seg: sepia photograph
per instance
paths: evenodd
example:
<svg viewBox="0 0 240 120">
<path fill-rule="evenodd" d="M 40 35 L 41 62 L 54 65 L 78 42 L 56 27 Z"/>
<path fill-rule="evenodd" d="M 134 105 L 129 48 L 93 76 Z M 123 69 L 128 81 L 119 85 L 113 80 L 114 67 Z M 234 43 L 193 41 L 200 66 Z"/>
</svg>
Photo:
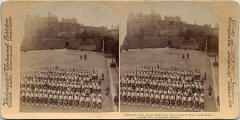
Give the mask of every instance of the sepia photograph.
<svg viewBox="0 0 240 120">
<path fill-rule="evenodd" d="M 122 16 L 120 27 L 120 65 L 121 69 L 120 76 L 120 111 L 123 112 L 216 112 L 220 111 L 219 88 L 219 66 L 218 68 L 219 58 L 218 52 L 219 34 L 219 26 L 218 17 L 214 11 L 207 7 L 193 2 L 156 2 L 150 3 L 139 4 L 134 6 L 126 12 L 127 14 Z"/>
<path fill-rule="evenodd" d="M 196 1 L 190 0 L 186 1 L 182 0 L 173 1 L 161 0 L 136 1 L 132 0 L 124 1 L 84 1 L 80 0 L 68 1 L 64 0 L 58 1 L 54 0 L 36 1 L 6 1 L 1 4 L 1 37 L 1 63 L 2 67 L 1 78 L 1 103 L 0 113 L 3 119 L 133 119 L 236 119 L 239 115 L 239 52 L 239 3 L 232 0 L 223 0 L 219 1 L 205 0 Z"/>
<path fill-rule="evenodd" d="M 22 36 L 20 58 L 20 75 L 21 79 L 20 84 L 20 112 L 36 112 L 40 113 L 55 112 L 59 112 L 63 113 L 70 112 L 117 112 L 119 108 L 118 91 L 119 93 L 119 75 L 118 71 L 119 63 L 119 41 L 118 20 L 114 13 L 107 8 L 97 5 L 83 2 L 77 3 L 71 2 L 67 3 L 55 2 L 31 8 L 25 15 L 22 22 Z"/>
</svg>

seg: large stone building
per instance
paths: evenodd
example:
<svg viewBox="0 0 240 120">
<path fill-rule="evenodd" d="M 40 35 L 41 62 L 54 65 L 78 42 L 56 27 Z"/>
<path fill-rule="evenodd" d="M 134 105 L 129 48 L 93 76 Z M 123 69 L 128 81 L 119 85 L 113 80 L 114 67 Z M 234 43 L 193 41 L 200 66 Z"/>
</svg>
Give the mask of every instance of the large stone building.
<svg viewBox="0 0 240 120">
<path fill-rule="evenodd" d="M 206 41 L 204 36 L 207 34 L 211 34 L 213 33 L 213 27 L 212 29 L 210 25 L 205 25 L 189 24 L 181 20 L 180 16 L 162 16 L 158 13 L 157 13 L 153 10 L 152 9 L 150 14 L 136 13 L 130 13 L 127 20 L 127 34 L 123 43 L 122 48 L 123 49 L 149 48 L 166 47 L 182 48 L 191 49 L 200 49 L 204 47 Z M 197 34 L 193 36 L 189 35 L 191 33 L 195 33 Z M 215 32 L 217 28 L 214 28 Z M 218 32 L 217 35 L 218 37 Z"/>
<path fill-rule="evenodd" d="M 105 27 L 101 27 L 85 26 L 79 23 L 78 22 L 76 18 L 61 18 L 61 21 L 57 16 L 53 15 L 49 12 L 47 17 L 43 17 L 39 15 L 30 16 L 30 15 L 26 17 L 25 24 L 25 31 L 23 40 L 21 46 L 21 50 L 32 50 L 53 49 L 61 49 L 65 48 L 72 49 L 93 50 L 102 50 L 103 44 L 106 39 L 109 38 L 113 37 L 113 38 L 118 40 L 118 36 L 112 34 L 113 29 L 108 29 Z M 105 37 L 108 36 L 110 37 Z"/>
</svg>

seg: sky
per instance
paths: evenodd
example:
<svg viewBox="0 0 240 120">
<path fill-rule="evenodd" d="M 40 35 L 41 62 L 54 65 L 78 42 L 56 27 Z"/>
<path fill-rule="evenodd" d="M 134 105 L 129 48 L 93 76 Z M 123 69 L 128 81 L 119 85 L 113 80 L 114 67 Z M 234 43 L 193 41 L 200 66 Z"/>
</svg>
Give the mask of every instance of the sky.
<svg viewBox="0 0 240 120">
<path fill-rule="evenodd" d="M 158 3 L 150 3 L 146 4 L 136 5 L 135 6 L 130 8 L 121 18 L 120 29 L 120 44 L 121 46 L 123 42 L 126 35 L 126 29 L 127 23 L 126 23 L 129 13 L 130 12 L 137 13 L 141 12 L 144 14 L 149 14 L 152 9 L 157 13 L 159 13 L 162 17 L 165 16 L 180 16 L 182 21 L 184 21 L 191 24 L 195 24 L 195 20 L 198 25 L 211 24 L 213 27 L 217 22 L 218 24 L 218 18 L 217 16 L 212 9 L 206 6 L 201 5 L 193 2 L 189 3 L 190 2 L 160 2 Z"/>
<path fill-rule="evenodd" d="M 111 29 L 112 25 L 118 25 L 118 19 L 112 10 L 106 7 L 101 6 L 93 4 L 81 3 L 78 2 L 78 3 L 71 2 L 67 3 L 68 2 L 65 2 L 61 3 L 47 4 L 36 7 L 31 10 L 28 15 L 34 15 L 47 16 L 48 14 L 48 12 L 50 12 L 54 15 L 56 15 L 59 19 L 64 18 L 71 18 L 75 17 L 79 23 L 81 23 L 88 26 L 97 26 L 95 27 L 104 26 Z"/>
</svg>

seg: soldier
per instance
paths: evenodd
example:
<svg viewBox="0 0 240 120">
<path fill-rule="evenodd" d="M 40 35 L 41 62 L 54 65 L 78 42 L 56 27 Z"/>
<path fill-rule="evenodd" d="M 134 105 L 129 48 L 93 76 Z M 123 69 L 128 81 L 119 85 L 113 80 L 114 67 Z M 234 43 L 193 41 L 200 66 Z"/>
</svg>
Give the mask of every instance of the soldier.
<svg viewBox="0 0 240 120">
<path fill-rule="evenodd" d="M 148 107 L 151 101 L 150 100 L 150 96 L 148 92 L 146 93 L 145 94 L 145 103 Z"/>
<path fill-rule="evenodd" d="M 52 93 L 48 93 L 49 95 L 48 94 L 49 97 L 48 102 L 48 106 L 52 107 L 53 103 L 53 97 Z"/>
<path fill-rule="evenodd" d="M 39 95 L 39 103 L 41 107 L 44 103 L 44 99 L 43 92 L 40 92 Z"/>
<path fill-rule="evenodd" d="M 26 91 L 22 91 L 21 94 L 21 100 L 22 102 L 20 103 L 25 104 L 26 100 Z"/>
<path fill-rule="evenodd" d="M 39 105 L 40 97 L 39 99 L 40 93 L 39 92 L 35 92 L 35 105 L 39 106 L 37 105 Z"/>
<path fill-rule="evenodd" d="M 177 108 L 178 110 L 179 108 L 178 106 L 180 106 L 182 105 L 182 100 L 180 94 L 177 94 L 176 98 L 177 102 L 177 106 L 178 105 Z M 181 106 L 180 108 L 181 109 Z"/>
<path fill-rule="evenodd" d="M 151 105 L 154 106 L 155 102 L 155 98 L 153 93 L 151 93 L 150 96 Z"/>
<path fill-rule="evenodd" d="M 165 103 L 168 109 L 170 106 L 169 107 L 170 104 L 170 96 L 167 94 L 166 93 L 165 99 Z"/>
<path fill-rule="evenodd" d="M 84 57 L 86 61 L 87 59 L 87 55 L 85 53 Z"/>
<path fill-rule="evenodd" d="M 80 98 L 81 106 L 81 110 L 85 110 L 85 96 L 81 95 Z"/>
<path fill-rule="evenodd" d="M 193 102 L 192 97 L 190 95 L 188 98 L 189 110 L 191 111 L 192 110 Z"/>
<path fill-rule="evenodd" d="M 79 96 L 80 95 L 76 94 L 74 96 L 74 108 L 77 108 L 78 110 L 79 103 L 79 99 L 80 101 Z"/>
<path fill-rule="evenodd" d="M 63 107 L 64 104 L 63 99 L 63 93 L 62 91 L 59 95 L 58 93 L 58 105 L 62 107 Z"/>
<path fill-rule="evenodd" d="M 175 95 L 173 93 L 170 98 L 171 103 L 172 107 L 173 108 L 174 108 L 175 102 Z"/>
<path fill-rule="evenodd" d="M 165 107 L 165 94 L 161 94 L 161 102 L 163 107 Z"/>
<path fill-rule="evenodd" d="M 64 108 L 67 108 L 68 106 L 68 96 L 66 92 L 63 97 L 64 104 Z"/>
<path fill-rule="evenodd" d="M 31 91 L 30 94 L 30 102 L 33 106 L 35 102 L 35 95 L 33 91 Z"/>
<path fill-rule="evenodd" d="M 132 90 L 131 95 L 132 104 L 135 105 L 136 101 L 136 95 L 134 91 L 133 92 Z"/>
<path fill-rule="evenodd" d="M 156 93 L 154 97 L 155 97 L 155 105 L 157 108 L 160 102 L 160 99 L 158 93 Z"/>
<path fill-rule="evenodd" d="M 67 107 L 72 108 L 73 106 L 73 101 L 74 103 L 72 94 L 69 94 L 68 97 L 68 104 L 69 106 Z"/>
<path fill-rule="evenodd" d="M 47 106 L 48 104 L 48 95 L 46 91 L 43 93 L 44 102 L 44 106 Z"/>
<path fill-rule="evenodd" d="M 98 111 L 101 112 L 102 104 L 102 98 L 100 97 L 98 97 L 97 101 L 98 107 Z"/>
<path fill-rule="evenodd" d="M 86 96 L 86 103 L 85 107 L 86 105 L 86 110 L 89 111 L 90 109 L 90 97 L 88 96 Z"/>
<path fill-rule="evenodd" d="M 93 95 L 91 100 L 92 100 L 91 104 L 92 102 L 92 107 L 93 109 L 91 110 L 95 111 L 97 103 L 96 97 L 97 96 Z"/>
<path fill-rule="evenodd" d="M 53 101 L 54 107 L 56 107 L 58 103 L 58 101 L 57 94 L 55 92 L 53 95 Z"/>
<path fill-rule="evenodd" d="M 199 103 L 199 99 L 197 95 L 195 98 L 194 96 L 195 100 L 194 101 L 195 111 L 198 111 Z"/>
<path fill-rule="evenodd" d="M 130 106 L 131 103 L 131 92 L 129 90 L 127 93 L 127 101 Z"/>
<path fill-rule="evenodd" d="M 138 107 L 141 103 L 141 99 L 142 99 L 139 92 L 136 93 L 137 100 L 136 100 Z"/>
<path fill-rule="evenodd" d="M 205 105 L 204 106 L 205 102 L 205 101 L 203 97 L 200 97 L 199 102 L 200 102 L 201 112 L 203 112 Z"/>
<path fill-rule="evenodd" d="M 184 110 L 185 110 L 185 109 L 187 105 L 187 97 L 184 95 L 182 98 Z"/>
</svg>

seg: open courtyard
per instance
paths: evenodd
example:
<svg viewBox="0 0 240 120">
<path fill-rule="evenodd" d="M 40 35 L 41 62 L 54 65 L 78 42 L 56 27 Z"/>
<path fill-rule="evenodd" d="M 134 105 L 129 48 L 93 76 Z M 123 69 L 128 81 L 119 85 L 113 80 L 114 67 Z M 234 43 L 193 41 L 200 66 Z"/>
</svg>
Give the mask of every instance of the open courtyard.
<svg viewBox="0 0 240 120">
<path fill-rule="evenodd" d="M 120 60 L 121 72 L 120 74 L 123 75 L 127 73 L 129 71 L 133 71 L 136 67 L 141 66 L 158 66 L 156 65 L 164 66 L 166 65 L 171 66 L 175 66 L 178 68 L 190 69 L 193 68 L 199 68 L 201 73 L 202 74 L 206 74 L 207 75 L 205 83 L 203 87 L 206 101 L 205 105 L 204 112 L 214 112 L 219 111 L 219 107 L 217 103 L 218 89 L 218 71 L 216 67 L 213 67 L 210 56 L 208 57 L 206 52 L 194 50 L 189 50 L 169 48 L 148 48 L 144 49 L 130 49 L 127 51 L 122 51 Z M 142 106 L 125 104 L 121 103 L 120 108 L 121 112 L 194 112 L 188 109 L 186 110 L 183 109 L 169 108 L 159 106 L 158 107 L 154 106 Z M 213 90 L 212 91 L 212 95 L 208 97 L 208 90 L 207 90 L 209 86 L 212 86 Z M 189 53 L 189 59 L 186 58 L 186 53 Z M 185 58 L 183 58 L 183 54 L 185 54 Z"/>
<path fill-rule="evenodd" d="M 101 111 L 104 112 L 111 112 L 118 111 L 118 108 L 113 101 L 114 97 L 116 94 L 116 89 L 114 83 L 117 83 L 113 81 L 118 81 L 118 76 L 115 75 L 118 71 L 110 69 L 109 64 L 110 58 L 106 58 L 104 54 L 103 53 L 87 51 L 73 50 L 59 49 L 61 50 L 38 50 L 23 52 L 22 51 L 20 55 L 21 59 L 21 67 L 20 65 L 21 76 L 22 76 L 37 67 L 42 66 L 67 66 L 74 69 L 83 70 L 94 70 L 98 71 L 98 76 L 102 75 L 103 72 L 104 76 L 104 80 L 101 85 L 101 89 L 103 101 Z M 73 109 L 58 107 L 50 107 L 21 104 L 20 105 L 20 112 L 93 112 L 91 111 L 83 111 L 80 109 Z M 109 88 L 110 92 L 108 96 L 106 96 L 106 90 L 107 86 Z M 85 61 L 84 57 L 85 53 L 87 57 Z M 109 75 L 112 74 L 114 75 Z"/>
</svg>

